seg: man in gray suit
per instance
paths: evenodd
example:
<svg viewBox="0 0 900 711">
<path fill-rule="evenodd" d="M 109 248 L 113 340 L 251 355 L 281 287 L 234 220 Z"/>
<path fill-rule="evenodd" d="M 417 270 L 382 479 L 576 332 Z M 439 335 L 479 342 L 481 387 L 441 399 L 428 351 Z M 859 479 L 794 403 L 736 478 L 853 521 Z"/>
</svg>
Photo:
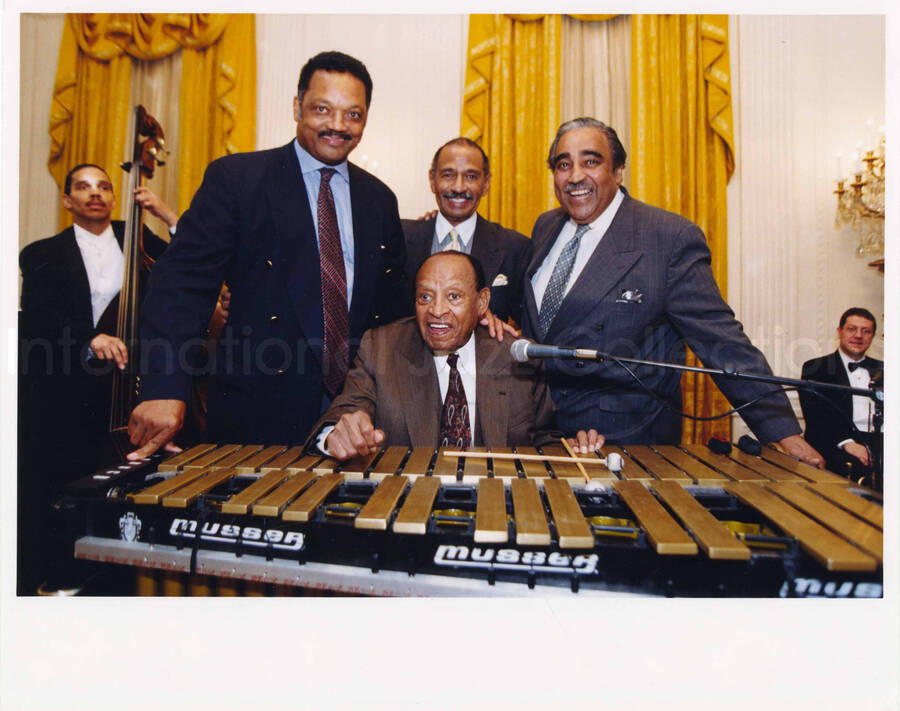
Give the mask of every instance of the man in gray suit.
<svg viewBox="0 0 900 711">
<path fill-rule="evenodd" d="M 426 220 L 402 220 L 407 252 L 407 275 L 414 275 L 425 258 L 438 252 L 452 249 L 473 255 L 480 261 L 490 288 L 490 311 L 502 321 L 512 318 L 516 323 L 520 322 L 524 273 L 532 254 L 530 240 L 520 233 L 485 219 L 475 213 L 480 201 L 489 189 L 491 177 L 489 159 L 480 146 L 470 139 L 460 137 L 447 142 L 436 150 L 429 173 L 429 181 L 439 209 L 436 216 Z"/>
<path fill-rule="evenodd" d="M 599 350 L 621 356 L 683 364 L 687 343 L 707 367 L 719 368 L 728 365 L 741 372 L 771 373 L 765 358 L 750 342 L 717 288 L 710 267 L 710 254 L 701 229 L 681 216 L 633 200 L 621 186 L 626 154 L 614 130 L 593 118 L 579 118 L 561 125 L 549 152 L 548 161 L 561 207 L 540 216 L 533 229 L 534 256 L 526 274 L 522 333 L 538 342 Z M 562 430 L 578 429 L 588 422 L 602 430 L 612 444 L 677 444 L 681 437 L 681 407 L 680 372 L 649 366 L 631 367 L 646 389 L 624 368 L 612 362 L 596 363 L 549 361 L 548 380 Z M 787 452 L 818 467 L 824 459 L 800 437 L 800 428 L 784 394 L 778 393 L 740 411 L 746 422 L 762 442 L 779 442 Z M 715 382 L 735 407 L 771 392 L 775 386 L 719 377 Z"/>
<path fill-rule="evenodd" d="M 477 325 L 486 312 L 490 294 L 479 262 L 469 255 L 452 252 L 428 257 L 416 276 L 416 315 L 366 332 L 342 392 L 313 429 L 306 446 L 311 450 L 316 448 L 340 460 L 366 455 L 381 445 L 467 447 L 471 445 L 500 446 L 528 446 L 558 443 L 561 435 L 555 428 L 555 411 L 539 369 L 513 360 L 508 350 Z M 579 433 L 569 442 L 582 453 L 602 446 L 604 439 L 594 430 Z"/>
</svg>

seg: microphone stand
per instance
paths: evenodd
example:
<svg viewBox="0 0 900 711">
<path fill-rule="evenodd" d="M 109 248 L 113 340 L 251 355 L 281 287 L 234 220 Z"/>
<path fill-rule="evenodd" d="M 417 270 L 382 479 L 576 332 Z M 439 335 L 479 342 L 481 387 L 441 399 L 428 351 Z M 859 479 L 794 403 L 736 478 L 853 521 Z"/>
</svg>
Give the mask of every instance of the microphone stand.
<svg viewBox="0 0 900 711">
<path fill-rule="evenodd" d="M 824 395 L 823 391 L 839 391 L 869 398 L 874 402 L 873 432 L 880 433 L 883 420 L 884 390 L 873 381 L 867 389 L 857 388 L 846 385 L 809 380 L 796 379 L 770 375 L 740 372 L 728 363 L 721 369 L 716 369 L 617 356 L 605 352 L 576 349 L 570 357 L 585 360 L 608 361 L 663 368 L 687 372 L 703 373 L 738 380 L 746 380 L 767 383 L 806 390 Z M 883 470 L 883 447 L 876 453 L 870 452 L 874 472 L 881 474 Z"/>
</svg>

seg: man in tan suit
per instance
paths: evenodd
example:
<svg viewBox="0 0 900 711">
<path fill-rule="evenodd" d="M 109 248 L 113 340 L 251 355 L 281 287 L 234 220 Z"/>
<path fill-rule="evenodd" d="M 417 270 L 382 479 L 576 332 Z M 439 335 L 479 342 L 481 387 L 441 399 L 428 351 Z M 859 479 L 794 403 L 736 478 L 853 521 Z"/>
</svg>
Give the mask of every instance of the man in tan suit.
<svg viewBox="0 0 900 711">
<path fill-rule="evenodd" d="M 531 364 L 514 362 L 507 346 L 492 339 L 485 328 L 476 328 L 486 311 L 490 297 L 482 267 L 475 258 L 460 252 L 441 252 L 426 259 L 416 275 L 415 316 L 366 332 L 343 390 L 313 429 L 307 445 L 341 460 L 369 453 L 382 445 L 421 446 L 532 446 L 559 442 L 561 435 L 555 428 L 555 411 L 542 376 Z M 579 433 L 572 443 L 584 452 L 602 446 L 603 437 L 593 430 Z"/>
</svg>

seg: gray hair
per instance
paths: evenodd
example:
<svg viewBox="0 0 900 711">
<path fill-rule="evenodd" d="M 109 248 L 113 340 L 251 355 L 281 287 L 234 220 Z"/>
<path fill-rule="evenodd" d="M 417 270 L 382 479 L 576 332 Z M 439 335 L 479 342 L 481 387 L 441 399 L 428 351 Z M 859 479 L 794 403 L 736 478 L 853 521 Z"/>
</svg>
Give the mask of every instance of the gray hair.
<svg viewBox="0 0 900 711">
<path fill-rule="evenodd" d="M 569 131 L 577 128 L 590 127 L 597 128 L 606 135 L 612 153 L 613 171 L 625 165 L 627 154 L 615 130 L 611 127 L 592 117 L 580 117 L 563 123 L 559 127 L 548 154 L 547 162 L 551 172 L 555 167 L 557 146 L 563 135 Z"/>
</svg>

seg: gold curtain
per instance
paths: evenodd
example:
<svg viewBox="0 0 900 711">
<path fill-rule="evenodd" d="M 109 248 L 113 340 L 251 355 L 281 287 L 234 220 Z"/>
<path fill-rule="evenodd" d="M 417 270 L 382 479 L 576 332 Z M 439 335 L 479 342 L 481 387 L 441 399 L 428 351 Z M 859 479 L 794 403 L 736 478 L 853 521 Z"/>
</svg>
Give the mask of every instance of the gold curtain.
<svg viewBox="0 0 900 711">
<path fill-rule="evenodd" d="M 631 182 L 634 197 L 680 214 L 696 223 L 704 231 L 712 254 L 712 271 L 724 297 L 727 292 L 727 240 L 726 185 L 734 169 L 734 145 L 728 46 L 728 17 L 723 15 L 632 15 Z M 728 403 L 708 376 L 685 375 L 682 382 L 685 411 L 701 417 L 727 411 Z M 730 418 L 707 422 L 684 421 L 683 442 L 690 443 L 706 442 L 712 434 L 731 438 Z M 689 364 L 698 364 L 692 352 L 688 358 Z"/>
<path fill-rule="evenodd" d="M 528 235 L 538 215 L 556 206 L 551 175 L 542 158 L 547 151 L 560 121 L 560 84 L 562 15 L 544 14 L 513 14 L 477 15 L 469 16 L 468 44 L 462 116 L 462 135 L 479 142 L 494 164 L 491 189 L 479 207 L 479 212 L 487 218 Z M 569 16 L 584 21 L 604 21 L 617 16 L 613 14 L 580 14 Z"/>
<path fill-rule="evenodd" d="M 255 16 L 244 14 L 136 14 L 90 13 L 68 15 L 60 48 L 49 126 L 51 144 L 48 168 L 59 186 L 70 167 L 82 162 L 95 162 L 111 170 L 124 159 L 133 115 L 129 97 L 132 58 L 149 62 L 183 50 L 180 122 L 177 139 L 179 174 L 177 213 L 185 210 L 206 166 L 213 159 L 227 153 L 253 149 L 255 139 L 256 95 Z M 61 208 L 60 226 L 71 224 L 70 214 Z M 167 127 L 170 146 L 173 142 L 171 127 Z"/>
<path fill-rule="evenodd" d="M 479 209 L 482 215 L 528 235 L 537 216 L 555 205 L 551 176 L 541 158 L 547 151 L 559 121 L 561 15 L 501 15 L 470 15 L 467 60 L 462 117 L 462 134 L 480 143 L 492 160 L 492 187 Z"/>
</svg>

